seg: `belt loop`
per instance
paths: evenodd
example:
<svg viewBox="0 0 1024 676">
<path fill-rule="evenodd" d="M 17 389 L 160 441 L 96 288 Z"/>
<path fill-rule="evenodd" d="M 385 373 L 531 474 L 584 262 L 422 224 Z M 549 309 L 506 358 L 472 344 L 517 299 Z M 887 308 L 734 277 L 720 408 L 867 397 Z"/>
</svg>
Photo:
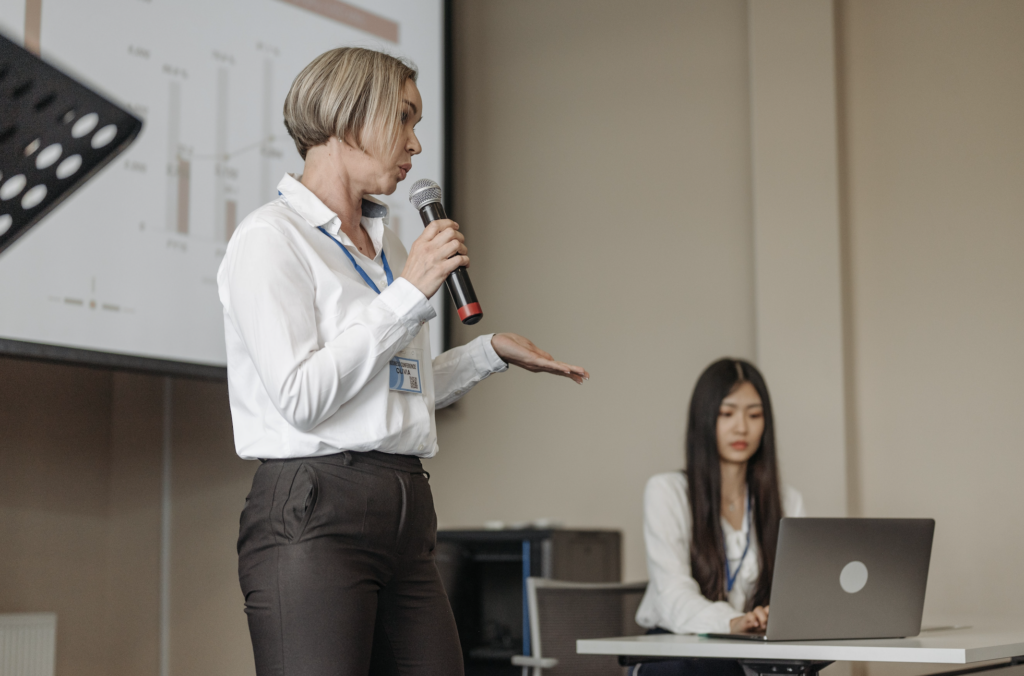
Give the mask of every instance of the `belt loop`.
<svg viewBox="0 0 1024 676">
<path fill-rule="evenodd" d="M 345 451 L 341 454 L 345 457 L 343 463 L 345 466 L 351 465 L 353 461 L 352 452 L 350 451 Z"/>
</svg>

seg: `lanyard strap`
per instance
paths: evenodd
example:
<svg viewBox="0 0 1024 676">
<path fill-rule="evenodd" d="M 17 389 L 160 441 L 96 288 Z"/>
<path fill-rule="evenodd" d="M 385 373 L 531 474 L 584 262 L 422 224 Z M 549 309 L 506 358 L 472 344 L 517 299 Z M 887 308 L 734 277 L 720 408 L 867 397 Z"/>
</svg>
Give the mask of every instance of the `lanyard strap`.
<svg viewBox="0 0 1024 676">
<path fill-rule="evenodd" d="M 725 566 L 727 589 L 727 593 L 731 592 L 750 547 L 751 537 L 751 531 L 753 527 L 751 516 L 752 516 L 752 505 L 748 491 L 747 500 L 747 535 L 745 547 L 735 571 L 731 573 L 727 553 L 725 556 Z M 723 544 L 724 542 L 724 530 L 723 532 Z"/>
<path fill-rule="evenodd" d="M 318 226 L 319 230 L 337 244 L 346 255 L 358 273 L 371 289 L 380 295 L 380 290 L 374 282 L 355 260 L 353 256 L 341 242 L 327 232 L 323 226 Z M 393 283 L 393 275 L 382 247 L 381 254 L 384 269 L 388 286 Z"/>
</svg>

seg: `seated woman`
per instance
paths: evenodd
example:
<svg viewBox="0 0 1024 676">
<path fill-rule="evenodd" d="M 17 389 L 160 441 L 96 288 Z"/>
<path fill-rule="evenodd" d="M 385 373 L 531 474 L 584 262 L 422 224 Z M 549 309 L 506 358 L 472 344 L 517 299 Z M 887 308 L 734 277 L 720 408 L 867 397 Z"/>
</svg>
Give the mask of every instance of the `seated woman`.
<svg viewBox="0 0 1024 676">
<path fill-rule="evenodd" d="M 763 630 L 766 626 L 774 560 L 781 516 L 805 516 L 801 494 L 779 483 L 771 402 L 761 373 L 751 364 L 743 360 L 723 359 L 710 365 L 698 379 L 690 403 L 686 442 L 686 470 L 655 475 L 648 481 L 644 501 L 644 529 L 650 582 L 635 619 L 653 632 L 692 633 L 736 633 Z M 738 663 L 706 660 L 643 663 L 638 672 L 644 675 L 743 674 Z"/>
</svg>

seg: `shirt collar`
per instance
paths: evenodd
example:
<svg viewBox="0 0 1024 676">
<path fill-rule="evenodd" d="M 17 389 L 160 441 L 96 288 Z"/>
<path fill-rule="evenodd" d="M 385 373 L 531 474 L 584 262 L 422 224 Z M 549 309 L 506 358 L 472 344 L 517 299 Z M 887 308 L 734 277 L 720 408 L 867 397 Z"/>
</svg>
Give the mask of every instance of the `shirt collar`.
<svg viewBox="0 0 1024 676">
<path fill-rule="evenodd" d="M 732 534 L 736 534 L 744 538 L 752 526 L 751 522 L 753 504 L 748 485 L 744 504 L 743 520 L 739 530 L 733 527 L 726 518 L 724 514 L 720 515 L 720 521 L 726 535 Z"/>
<path fill-rule="evenodd" d="M 345 244 L 354 248 L 354 244 L 340 228 L 340 218 L 331 210 L 295 176 L 286 173 L 277 186 L 279 192 L 285 199 L 288 205 L 306 221 L 313 228 L 322 227 Z M 384 226 L 389 222 L 389 210 L 386 204 L 372 197 L 367 196 L 362 199 L 361 217 L 378 256 L 382 248 Z"/>
</svg>

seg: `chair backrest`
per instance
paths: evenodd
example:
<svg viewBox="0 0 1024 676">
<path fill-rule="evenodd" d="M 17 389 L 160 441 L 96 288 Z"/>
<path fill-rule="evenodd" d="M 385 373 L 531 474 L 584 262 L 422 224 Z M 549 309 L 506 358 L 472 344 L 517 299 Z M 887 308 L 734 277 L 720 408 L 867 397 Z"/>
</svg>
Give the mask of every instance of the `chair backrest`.
<svg viewBox="0 0 1024 676">
<path fill-rule="evenodd" d="M 643 634 L 645 630 L 637 625 L 634 617 L 648 583 L 577 583 L 530 577 L 527 581 L 527 589 L 531 632 L 532 653 L 534 657 L 556 658 L 559 664 L 551 670 L 554 676 L 622 676 L 623 670 L 614 656 L 582 655 L 576 654 L 576 640 L 581 639 Z"/>
</svg>

